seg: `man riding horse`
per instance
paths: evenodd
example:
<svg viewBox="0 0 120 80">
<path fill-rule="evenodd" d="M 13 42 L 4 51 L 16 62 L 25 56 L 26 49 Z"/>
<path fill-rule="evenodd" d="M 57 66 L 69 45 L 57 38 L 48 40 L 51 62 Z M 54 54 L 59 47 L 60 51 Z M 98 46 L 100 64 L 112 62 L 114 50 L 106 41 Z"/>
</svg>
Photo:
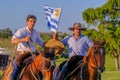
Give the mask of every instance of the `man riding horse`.
<svg viewBox="0 0 120 80">
<path fill-rule="evenodd" d="M 64 45 L 59 41 L 58 40 L 58 39 L 53 36 L 53 39 L 52 39 L 45 43 L 42 39 L 37 31 L 37 30 L 34 29 L 34 25 L 35 25 L 37 18 L 36 20 L 36 16 L 32 15 L 28 15 L 26 21 L 27 26 L 23 28 L 18 30 L 13 36 L 11 40 L 11 43 L 16 44 L 18 44 L 17 49 L 17 55 L 14 61 L 13 66 L 14 64 L 13 69 L 13 71 L 11 75 L 10 80 L 17 80 L 17 76 L 19 72 L 20 73 L 21 68 L 24 63 L 23 63 L 27 58 L 32 57 L 33 60 L 33 56 L 34 54 L 37 55 L 40 53 L 36 51 L 34 44 L 36 42 L 40 45 L 38 46 L 44 47 L 44 53 L 48 53 L 52 52 L 51 53 L 55 52 L 53 53 L 57 54 L 62 53 L 62 52 L 64 49 Z M 50 51 L 52 50 L 50 49 L 54 49 L 53 52 Z"/>
<path fill-rule="evenodd" d="M 28 15 L 26 20 L 26 24 L 27 26 L 18 30 L 13 36 L 11 40 L 11 43 L 16 44 L 18 44 L 17 48 L 17 52 L 18 54 L 15 59 L 14 62 L 14 68 L 11 76 L 11 80 L 16 80 L 17 76 L 18 72 L 19 74 L 20 68 L 22 66 L 20 66 L 24 60 L 25 59 L 30 56 L 31 56 L 31 53 L 29 52 L 36 53 L 36 51 L 35 47 L 33 43 L 36 42 L 42 47 L 44 46 L 44 43 L 42 39 L 37 31 L 37 30 L 34 29 L 34 25 L 35 25 L 37 18 L 36 20 L 36 16 L 32 15 Z"/>
<path fill-rule="evenodd" d="M 63 80 L 67 74 L 67 73 L 69 70 L 70 67 L 72 67 L 68 65 L 73 65 L 77 63 L 79 61 L 82 60 L 84 56 L 86 56 L 87 51 L 89 51 L 93 44 L 93 41 L 89 38 L 88 37 L 81 34 L 81 31 L 86 30 L 85 28 L 82 28 L 80 23 L 74 23 L 73 27 L 71 27 L 68 29 L 74 32 L 72 35 L 66 37 L 61 41 L 64 45 L 65 46 L 68 48 L 69 57 L 70 59 L 66 62 L 62 68 L 62 69 L 58 76 L 57 80 Z M 73 61 L 76 62 L 76 63 L 73 63 Z M 74 57 L 76 58 L 73 58 Z"/>
</svg>

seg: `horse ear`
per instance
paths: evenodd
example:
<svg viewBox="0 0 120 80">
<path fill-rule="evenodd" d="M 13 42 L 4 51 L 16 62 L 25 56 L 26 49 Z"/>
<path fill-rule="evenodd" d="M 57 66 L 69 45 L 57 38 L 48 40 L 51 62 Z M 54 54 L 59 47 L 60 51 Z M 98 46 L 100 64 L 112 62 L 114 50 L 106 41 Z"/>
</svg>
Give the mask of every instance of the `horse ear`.
<svg viewBox="0 0 120 80">
<path fill-rule="evenodd" d="M 93 45 L 95 43 L 95 39 L 93 39 Z"/>
<path fill-rule="evenodd" d="M 97 44 L 98 40 L 94 39 L 93 38 L 93 43 L 94 45 Z"/>
</svg>

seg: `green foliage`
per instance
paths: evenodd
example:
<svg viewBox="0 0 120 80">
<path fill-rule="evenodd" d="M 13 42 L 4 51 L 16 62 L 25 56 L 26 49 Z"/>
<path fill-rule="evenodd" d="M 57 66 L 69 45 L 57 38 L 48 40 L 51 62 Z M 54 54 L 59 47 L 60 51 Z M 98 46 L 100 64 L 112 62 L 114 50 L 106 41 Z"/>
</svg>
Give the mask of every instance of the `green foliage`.
<svg viewBox="0 0 120 80">
<path fill-rule="evenodd" d="M 105 3 L 105 4 L 100 7 L 99 7 L 92 9 L 94 8 L 89 8 L 84 11 L 82 15 L 83 15 L 83 19 L 85 20 L 88 25 L 95 25 L 95 22 L 97 26 L 95 27 L 98 27 L 98 31 L 92 30 L 91 31 L 89 30 L 86 34 L 92 38 L 93 39 L 106 40 L 106 52 L 114 54 L 112 53 L 114 52 L 116 54 L 120 53 L 119 48 L 120 50 L 120 35 L 119 37 L 120 33 L 120 0 L 107 0 L 109 1 Z"/>
<path fill-rule="evenodd" d="M 93 29 L 85 31 L 84 30 L 83 34 L 86 35 L 92 39 L 97 40 L 103 41 L 104 39 L 103 34 L 99 31 L 96 30 L 96 29 Z"/>
<path fill-rule="evenodd" d="M 0 30 L 0 38 L 10 38 L 12 35 L 12 31 L 8 28 Z"/>
<path fill-rule="evenodd" d="M 115 34 L 120 40 L 120 26 L 117 26 L 117 28 L 115 32 Z"/>
<path fill-rule="evenodd" d="M 95 12 L 94 14 L 94 9 L 92 8 L 88 8 L 85 13 L 84 11 L 83 13 L 82 16 L 83 14 L 83 19 L 86 20 L 87 23 L 89 24 L 93 23 L 94 25 L 94 19 L 96 19 Z"/>
<path fill-rule="evenodd" d="M 51 39 L 52 37 L 52 35 L 42 34 L 40 34 L 42 38 L 45 42 Z"/>
</svg>

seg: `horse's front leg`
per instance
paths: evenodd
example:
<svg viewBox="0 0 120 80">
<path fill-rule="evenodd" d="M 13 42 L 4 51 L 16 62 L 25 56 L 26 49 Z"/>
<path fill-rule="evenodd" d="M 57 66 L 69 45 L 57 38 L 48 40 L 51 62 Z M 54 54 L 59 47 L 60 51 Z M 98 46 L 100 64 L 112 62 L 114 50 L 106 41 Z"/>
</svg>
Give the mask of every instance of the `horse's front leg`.
<svg viewBox="0 0 120 80">
<path fill-rule="evenodd" d="M 45 71 L 44 74 L 44 80 L 52 80 L 52 75 L 54 74 L 50 71 Z"/>
<path fill-rule="evenodd" d="M 96 75 L 97 77 L 96 73 L 97 74 L 95 70 L 90 67 L 88 68 L 89 74 L 89 80 L 97 80 Z"/>
</svg>

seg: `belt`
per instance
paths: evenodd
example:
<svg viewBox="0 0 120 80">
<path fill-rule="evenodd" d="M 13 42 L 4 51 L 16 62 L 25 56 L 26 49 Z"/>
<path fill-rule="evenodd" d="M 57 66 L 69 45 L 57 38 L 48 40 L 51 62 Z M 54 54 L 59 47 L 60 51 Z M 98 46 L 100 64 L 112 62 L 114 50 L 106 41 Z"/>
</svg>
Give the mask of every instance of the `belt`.
<svg viewBox="0 0 120 80">
<path fill-rule="evenodd" d="M 19 54 L 29 53 L 31 51 L 17 51 L 18 54 L 21 55 Z"/>
</svg>

